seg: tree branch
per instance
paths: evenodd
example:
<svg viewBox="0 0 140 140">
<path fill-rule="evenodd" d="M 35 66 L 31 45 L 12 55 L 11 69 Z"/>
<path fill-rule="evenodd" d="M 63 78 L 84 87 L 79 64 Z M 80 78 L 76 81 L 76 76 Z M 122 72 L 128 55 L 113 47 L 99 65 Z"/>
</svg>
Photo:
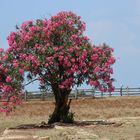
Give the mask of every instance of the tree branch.
<svg viewBox="0 0 140 140">
<path fill-rule="evenodd" d="M 39 78 L 37 78 L 23 85 L 23 87 L 24 87 L 35 81 L 39 80 Z"/>
</svg>

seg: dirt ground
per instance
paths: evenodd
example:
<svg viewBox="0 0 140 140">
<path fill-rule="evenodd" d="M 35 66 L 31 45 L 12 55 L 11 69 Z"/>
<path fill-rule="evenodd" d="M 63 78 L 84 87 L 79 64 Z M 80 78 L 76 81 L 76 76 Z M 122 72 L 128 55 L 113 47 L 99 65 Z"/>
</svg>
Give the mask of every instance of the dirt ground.
<svg viewBox="0 0 140 140">
<path fill-rule="evenodd" d="M 70 140 L 70 137 L 75 136 L 74 140 L 75 138 L 76 140 L 76 136 L 83 135 L 83 139 L 92 134 L 94 134 L 96 138 L 94 139 L 109 140 L 140 140 L 140 97 L 109 97 L 111 98 L 95 99 L 86 99 L 82 98 L 77 100 L 72 100 L 71 109 L 72 112 L 75 112 L 75 120 L 78 121 L 101 121 L 99 120 L 110 122 L 115 122 L 115 124 L 110 125 L 98 124 L 83 126 L 72 126 L 62 127 L 62 126 L 57 128 L 40 130 L 35 130 L 31 129 L 30 132 L 34 132 L 35 135 L 43 137 L 44 136 L 50 136 L 50 140 L 62 140 Z M 5 116 L 4 114 L 0 114 L 0 132 L 2 136 L 2 133 L 5 129 L 10 127 L 14 127 L 18 125 L 25 124 L 39 123 L 43 121 L 47 121 L 54 108 L 54 101 L 31 101 L 24 103 L 20 106 L 17 107 L 15 111 L 10 114 L 11 115 Z"/>
</svg>

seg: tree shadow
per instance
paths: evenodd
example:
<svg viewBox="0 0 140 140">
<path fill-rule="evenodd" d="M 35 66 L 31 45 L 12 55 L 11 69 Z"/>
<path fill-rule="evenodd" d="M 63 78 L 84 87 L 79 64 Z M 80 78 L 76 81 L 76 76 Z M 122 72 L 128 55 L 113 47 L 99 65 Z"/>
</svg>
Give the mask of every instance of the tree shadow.
<svg viewBox="0 0 140 140">
<path fill-rule="evenodd" d="M 80 126 L 78 127 L 82 126 L 95 125 L 106 125 L 121 126 L 122 124 L 122 123 L 106 121 L 107 120 L 96 120 L 98 121 L 94 120 L 96 121 L 75 121 L 72 123 L 65 123 L 57 122 L 53 124 L 49 124 L 45 122 L 44 121 L 38 124 L 24 124 L 14 127 L 8 129 L 51 129 L 55 127 L 56 126 L 68 127 L 75 126 Z"/>
</svg>

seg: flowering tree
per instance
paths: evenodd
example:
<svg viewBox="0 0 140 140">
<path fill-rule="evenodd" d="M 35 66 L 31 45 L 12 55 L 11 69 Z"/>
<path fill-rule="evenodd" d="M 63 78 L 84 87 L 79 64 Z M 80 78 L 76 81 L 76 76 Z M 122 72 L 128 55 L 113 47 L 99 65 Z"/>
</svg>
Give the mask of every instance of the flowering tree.
<svg viewBox="0 0 140 140">
<path fill-rule="evenodd" d="M 10 47 L 4 52 L 1 48 L 0 53 L 0 88 L 2 92 L 1 97 L 4 101 L 2 105 L 1 111 L 11 111 L 13 106 L 20 103 L 21 94 L 24 87 L 23 82 L 26 77 L 30 82 L 37 80 L 39 80 L 42 88 L 51 88 L 53 92 L 55 99 L 55 108 L 53 114 L 50 116 L 49 123 L 57 122 L 61 121 L 64 122 L 68 122 L 72 115 L 69 111 L 70 102 L 68 102 L 68 97 L 70 93 L 73 86 L 77 86 L 81 85 L 84 81 L 94 87 L 104 92 L 108 91 L 110 92 L 114 90 L 114 88 L 112 85 L 112 80 L 111 75 L 113 71 L 111 67 L 116 61 L 112 55 L 113 49 L 108 47 L 107 45 L 98 46 L 98 47 L 91 45 L 91 44 L 87 36 L 84 36 L 83 32 L 85 31 L 85 23 L 80 20 L 80 17 L 71 12 L 61 12 L 47 20 L 43 20 L 39 19 L 34 22 L 30 21 L 25 22 L 19 27 L 17 27 L 17 31 L 10 34 L 7 39 Z"/>
</svg>

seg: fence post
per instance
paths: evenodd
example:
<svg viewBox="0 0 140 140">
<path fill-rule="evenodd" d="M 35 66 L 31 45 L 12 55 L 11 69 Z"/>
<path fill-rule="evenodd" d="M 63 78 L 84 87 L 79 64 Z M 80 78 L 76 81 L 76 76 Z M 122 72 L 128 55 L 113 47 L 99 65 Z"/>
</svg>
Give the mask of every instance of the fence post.
<svg viewBox="0 0 140 140">
<path fill-rule="evenodd" d="M 101 98 L 103 98 L 103 92 L 101 92 Z"/>
<path fill-rule="evenodd" d="M 92 98 L 95 99 L 95 88 L 92 88 Z"/>
<path fill-rule="evenodd" d="M 27 101 L 27 97 L 28 93 L 26 89 L 24 93 L 24 97 L 25 103 Z"/>
<path fill-rule="evenodd" d="M 128 97 L 129 95 L 129 89 L 127 85 L 126 89 L 126 93 Z"/>
<path fill-rule="evenodd" d="M 46 92 L 42 91 L 42 101 L 46 100 L 45 99 L 45 93 Z"/>
<path fill-rule="evenodd" d="M 82 92 L 82 96 L 85 96 L 85 90 L 83 88 Z"/>
<path fill-rule="evenodd" d="M 75 92 L 75 99 L 78 99 L 78 89 L 76 87 Z"/>
<path fill-rule="evenodd" d="M 111 97 L 111 92 L 109 92 L 109 97 Z"/>
<path fill-rule="evenodd" d="M 122 94 L 123 84 L 120 88 L 120 96 L 122 96 Z"/>
</svg>

